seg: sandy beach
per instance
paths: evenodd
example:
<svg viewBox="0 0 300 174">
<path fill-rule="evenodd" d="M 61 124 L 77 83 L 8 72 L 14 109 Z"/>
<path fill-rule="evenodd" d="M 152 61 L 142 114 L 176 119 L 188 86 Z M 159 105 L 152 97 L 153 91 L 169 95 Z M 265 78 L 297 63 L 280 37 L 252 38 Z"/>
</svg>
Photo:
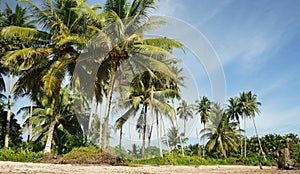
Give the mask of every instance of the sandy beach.
<svg viewBox="0 0 300 174">
<path fill-rule="evenodd" d="M 300 174 L 300 170 L 279 170 L 275 167 L 263 167 L 263 171 L 257 166 L 153 166 L 147 165 L 125 166 L 96 165 L 81 165 L 59 164 L 31 163 L 12 162 L 6 161 L 0 161 L 0 173 L 35 173 L 72 173 L 85 174 L 102 173 L 137 174 L 148 174 L 165 173 L 163 174 L 172 173 L 190 173 L 205 174 L 210 173 L 214 174 L 219 173 L 224 173 L 228 174 L 232 173 L 251 174 L 257 173 L 264 174 Z"/>
</svg>

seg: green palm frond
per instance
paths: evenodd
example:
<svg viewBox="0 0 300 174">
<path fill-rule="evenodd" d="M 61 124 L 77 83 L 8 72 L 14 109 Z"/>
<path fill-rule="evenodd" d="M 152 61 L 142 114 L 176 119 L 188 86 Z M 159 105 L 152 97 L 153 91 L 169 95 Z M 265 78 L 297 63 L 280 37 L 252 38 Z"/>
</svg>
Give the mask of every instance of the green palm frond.
<svg viewBox="0 0 300 174">
<path fill-rule="evenodd" d="M 148 45 L 152 45 L 163 48 L 164 49 L 170 50 L 175 48 L 180 49 L 184 52 L 185 52 L 184 46 L 179 42 L 173 39 L 167 38 L 149 38 L 147 39 L 143 39 L 142 43 Z"/>
<path fill-rule="evenodd" d="M 12 38 L 19 39 L 25 43 L 34 42 L 32 43 L 37 42 L 41 43 L 46 44 L 48 43 L 50 39 L 50 35 L 46 32 L 42 31 L 32 28 L 28 28 L 16 26 L 7 26 L 9 27 L 4 27 L 1 32 L 1 35 L 5 38 L 11 39 Z"/>
</svg>

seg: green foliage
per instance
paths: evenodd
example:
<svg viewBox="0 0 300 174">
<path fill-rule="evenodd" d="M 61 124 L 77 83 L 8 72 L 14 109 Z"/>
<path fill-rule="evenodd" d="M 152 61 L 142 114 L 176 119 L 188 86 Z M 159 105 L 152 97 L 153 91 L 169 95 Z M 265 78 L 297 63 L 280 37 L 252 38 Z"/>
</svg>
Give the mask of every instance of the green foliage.
<svg viewBox="0 0 300 174">
<path fill-rule="evenodd" d="M 40 158 L 44 155 L 43 154 L 42 152 L 33 152 L 27 149 L 20 148 L 16 149 L 13 149 L 3 148 L 1 149 L 0 150 L 0 160 L 7 161 L 27 162 L 38 162 Z"/>
<path fill-rule="evenodd" d="M 22 141 L 22 136 L 21 127 L 19 123 L 17 121 L 14 114 L 11 115 L 10 126 L 9 135 L 10 139 L 9 144 L 10 147 L 17 147 Z M 0 147 L 1 149 L 4 145 L 4 138 L 6 130 L 6 123 L 7 123 L 6 119 L 7 115 L 7 111 L 0 110 Z"/>
<path fill-rule="evenodd" d="M 201 157 L 197 156 L 191 156 L 185 155 L 184 157 L 181 153 L 175 152 L 168 154 L 164 154 L 164 157 L 156 157 L 148 159 L 135 160 L 131 161 L 127 161 L 126 163 L 131 164 L 142 164 L 163 165 L 258 165 L 260 161 L 262 161 L 262 157 L 257 157 L 255 156 L 247 158 L 238 158 L 230 157 L 225 159 L 215 158 L 207 158 L 205 159 Z M 270 165 L 274 164 L 274 161 L 270 160 L 263 162 L 262 165 Z"/>
</svg>

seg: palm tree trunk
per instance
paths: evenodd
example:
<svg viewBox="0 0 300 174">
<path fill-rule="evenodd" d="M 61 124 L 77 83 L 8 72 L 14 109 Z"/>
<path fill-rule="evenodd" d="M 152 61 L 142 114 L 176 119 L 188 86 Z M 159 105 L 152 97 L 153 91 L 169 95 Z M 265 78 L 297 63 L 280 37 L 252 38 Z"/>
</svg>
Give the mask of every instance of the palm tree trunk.
<svg viewBox="0 0 300 174">
<path fill-rule="evenodd" d="M 169 154 L 171 151 L 168 138 L 166 129 L 164 123 L 162 116 L 161 117 L 161 122 L 163 127 L 164 133 L 166 136 L 166 141 L 168 149 Z"/>
<path fill-rule="evenodd" d="M 120 133 L 119 146 L 119 151 L 121 157 L 121 151 L 122 147 L 121 149 L 122 145 L 122 138 L 123 124 L 120 129 Z"/>
<path fill-rule="evenodd" d="M 131 129 L 130 123 L 131 125 L 130 120 L 128 120 L 128 124 L 129 134 L 130 148 L 131 152 L 133 152 L 132 140 Z M 130 119 L 130 118 L 129 117 L 129 119 Z"/>
<path fill-rule="evenodd" d="M 99 147 L 101 150 L 101 146 L 102 134 L 102 113 L 103 107 L 102 109 L 103 105 L 101 101 L 99 106 L 100 108 L 99 123 Z"/>
<path fill-rule="evenodd" d="M 256 133 L 256 135 L 258 139 L 259 144 L 261 152 L 264 158 L 265 161 L 266 159 L 265 154 L 262 148 L 261 142 L 259 137 L 258 134 L 257 128 L 255 122 L 254 118 L 252 115 L 252 119 Z"/>
<path fill-rule="evenodd" d="M 240 143 L 241 153 L 241 158 L 243 155 L 243 141 L 241 137 L 240 139 Z M 238 122 L 239 130 L 241 130 L 240 126 L 240 122 Z"/>
<path fill-rule="evenodd" d="M 57 112 L 58 104 L 60 93 L 61 86 L 59 85 L 61 84 L 60 82 L 57 88 L 58 89 L 54 91 L 55 96 L 54 99 L 54 105 L 53 112 L 51 118 L 50 126 L 49 128 L 48 135 L 44 151 L 44 154 L 51 153 L 51 150 L 53 135 L 56 122 L 56 118 Z"/>
<path fill-rule="evenodd" d="M 147 120 L 147 103 L 145 106 L 144 118 L 143 120 L 143 124 L 142 139 L 142 155 L 141 153 L 143 159 L 145 156 L 145 136 L 146 132 Z"/>
<path fill-rule="evenodd" d="M 111 103 L 113 91 L 115 80 L 115 76 L 117 69 L 117 61 L 115 61 L 114 64 L 113 70 L 111 76 L 110 83 L 110 87 L 109 87 L 107 96 L 105 112 L 104 118 L 103 133 L 102 140 L 101 145 L 102 143 L 102 148 L 103 150 L 107 150 L 108 148 L 108 134 L 107 134 L 109 130 L 108 131 L 109 125 L 109 117 L 111 105 Z"/>
<path fill-rule="evenodd" d="M 155 112 L 156 110 L 156 115 L 157 129 L 157 136 L 158 144 L 161 158 L 162 157 L 163 157 L 162 147 L 161 142 L 161 130 L 159 122 L 158 111 L 156 108 Z"/>
<path fill-rule="evenodd" d="M 177 119 L 177 115 L 175 107 L 174 101 L 172 98 L 172 102 L 174 111 L 176 124 L 178 130 L 179 132 L 179 128 Z M 180 142 L 182 155 L 184 156 L 184 153 L 182 139 L 180 134 L 179 136 Z"/>
<path fill-rule="evenodd" d="M 201 156 L 200 148 L 201 150 L 200 141 L 200 137 L 199 132 L 197 126 L 196 128 L 196 132 L 198 143 L 198 156 Z"/>
<path fill-rule="evenodd" d="M 247 141 L 246 134 L 246 118 L 245 114 L 243 114 L 244 116 L 244 156 L 246 159 L 246 152 L 247 154 L 246 145 L 246 139 Z"/>
<path fill-rule="evenodd" d="M 205 137 L 206 131 L 205 122 L 204 124 L 204 130 L 203 143 L 203 158 L 205 158 Z"/>
<path fill-rule="evenodd" d="M 151 139 L 153 128 L 153 124 L 152 122 L 148 136 L 148 146 L 147 147 L 149 148 L 151 144 Z"/>
<path fill-rule="evenodd" d="M 32 117 L 33 107 L 33 102 L 31 98 L 30 103 L 30 110 L 28 122 L 28 131 L 27 142 L 31 141 L 30 140 L 31 131 L 30 118 Z"/>
<path fill-rule="evenodd" d="M 184 136 L 186 136 L 186 119 L 184 119 Z"/>
<path fill-rule="evenodd" d="M 11 112 L 11 106 L 12 90 L 13 76 L 12 72 L 10 72 L 9 79 L 9 85 L 8 100 L 8 108 L 7 113 L 6 126 L 5 139 L 4 143 L 4 147 L 8 147 L 9 145 L 9 136 L 10 128 Z"/>
<path fill-rule="evenodd" d="M 94 96 L 92 99 L 92 103 L 91 106 L 92 104 L 91 108 L 90 113 L 88 127 L 87 138 L 88 142 L 90 140 L 90 136 L 92 127 L 92 124 L 94 112 L 95 107 L 94 109 L 95 101 L 96 101 Z"/>
</svg>

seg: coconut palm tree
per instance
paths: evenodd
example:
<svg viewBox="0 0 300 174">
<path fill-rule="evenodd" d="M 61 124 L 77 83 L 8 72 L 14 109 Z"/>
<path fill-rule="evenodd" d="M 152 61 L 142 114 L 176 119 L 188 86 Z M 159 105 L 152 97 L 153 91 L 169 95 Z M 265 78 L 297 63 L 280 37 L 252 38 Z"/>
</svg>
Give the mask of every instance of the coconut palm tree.
<svg viewBox="0 0 300 174">
<path fill-rule="evenodd" d="M 254 118 L 255 116 L 255 114 L 259 114 L 260 112 L 260 110 L 258 108 L 259 105 L 261 105 L 261 103 L 257 101 L 257 96 L 250 91 L 248 93 L 244 92 L 240 93 L 239 102 L 240 112 L 242 113 L 244 120 L 244 140 L 245 138 L 244 145 L 244 157 L 246 157 L 246 135 L 246 119 L 250 117 L 252 119 L 256 133 L 257 137 L 259 141 L 261 153 L 264 155 L 264 153 L 262 149 L 256 126 Z"/>
<path fill-rule="evenodd" d="M 194 104 L 194 109 L 196 112 L 196 114 L 200 114 L 200 119 L 202 124 L 203 122 L 203 126 L 204 134 L 206 134 L 205 132 L 206 128 L 205 125 L 209 118 L 210 113 L 211 109 L 211 103 L 209 99 L 206 97 L 205 96 L 201 97 L 198 101 L 197 99 L 195 106 Z M 205 148 L 205 140 L 203 137 L 203 145 Z M 203 149 L 203 157 L 205 157 L 205 149 Z"/>
<path fill-rule="evenodd" d="M 106 134 L 108 126 L 113 91 L 116 75 L 120 65 L 130 59 L 130 61 L 144 68 L 144 70 L 151 70 L 163 67 L 165 66 L 156 60 L 156 56 L 163 57 L 170 55 L 172 49 L 177 48 L 183 49 L 183 46 L 178 42 L 174 40 L 166 38 L 153 38 L 143 39 L 143 31 L 152 25 L 158 23 L 149 16 L 150 9 L 154 8 L 155 4 L 153 0 L 135 0 L 130 3 L 125 0 L 107 0 L 105 5 L 104 12 L 107 13 L 106 18 L 106 26 L 113 25 L 113 27 L 109 27 L 109 34 L 114 33 L 110 36 L 103 34 L 107 37 L 114 37 L 109 39 L 110 43 L 107 43 L 109 50 L 108 56 L 105 57 L 99 68 L 109 72 L 109 86 L 107 92 L 107 97 L 105 109 L 104 120 L 102 148 L 107 150 L 107 138 Z M 144 109 L 147 110 L 147 105 Z"/>
<path fill-rule="evenodd" d="M 52 117 L 51 118 L 51 124 L 49 128 L 47 141 L 45 148 L 44 153 L 51 153 L 51 145 L 58 107 L 58 103 L 61 86 L 63 80 L 66 75 L 71 74 L 74 68 L 79 51 L 86 42 L 85 31 L 86 29 L 84 20 L 75 9 L 77 6 L 77 1 L 62 1 L 58 0 L 54 1 L 45 1 L 43 5 L 40 7 L 29 1 L 25 0 L 24 2 L 28 4 L 35 18 L 38 19 L 42 30 L 34 29 L 26 27 L 7 27 L 2 30 L 2 34 L 7 38 L 11 37 L 20 39 L 24 44 L 31 43 L 31 47 L 21 49 L 10 52 L 4 56 L 4 65 L 14 65 L 19 63 L 18 70 L 25 70 L 25 71 L 19 80 L 24 80 L 18 84 L 25 84 L 20 86 L 21 89 L 25 88 L 33 89 L 38 88 L 41 86 L 48 99 L 54 101 Z"/>
<path fill-rule="evenodd" d="M 233 98 L 229 98 L 228 102 L 230 103 L 227 105 L 226 112 L 230 119 L 230 120 L 235 121 L 238 123 L 239 130 L 241 130 L 240 127 L 240 116 L 242 116 L 239 105 L 239 101 L 237 97 Z M 241 157 L 243 154 L 242 140 L 241 138 L 240 144 L 241 152 Z"/>
<path fill-rule="evenodd" d="M 71 91 L 66 88 L 61 88 L 60 95 L 58 105 L 58 110 L 55 122 L 55 126 L 53 135 L 53 139 L 54 147 L 58 147 L 56 150 L 60 153 L 64 153 L 68 151 L 72 147 L 78 145 L 82 145 L 84 140 L 83 133 L 76 116 L 74 110 L 74 99 L 71 95 Z M 51 119 L 53 110 L 54 100 L 50 105 L 47 96 L 42 96 L 42 95 L 37 98 L 36 102 L 36 106 L 34 106 L 33 110 L 32 117 L 29 117 L 25 120 L 24 125 L 31 121 L 32 127 L 32 139 L 35 141 L 40 141 L 44 143 L 47 141 L 48 134 L 49 128 L 51 124 Z M 28 106 L 20 109 L 23 110 L 28 110 Z M 24 112 L 24 116 L 29 113 Z"/>
<path fill-rule="evenodd" d="M 179 118 L 184 120 L 184 136 L 186 136 L 186 123 L 188 119 L 188 117 L 194 118 L 193 117 L 193 108 L 192 106 L 187 104 L 185 100 L 182 100 L 177 109 L 177 115 L 179 115 Z"/>
<path fill-rule="evenodd" d="M 173 148 L 171 149 L 175 149 L 178 144 L 184 143 L 189 139 L 185 137 L 186 138 L 180 138 L 181 136 L 178 129 L 176 127 L 172 126 L 170 129 L 169 128 L 166 136 L 165 134 L 165 138 L 163 140 L 164 143 L 166 143 L 166 137 L 168 137 L 169 145 Z"/>
<path fill-rule="evenodd" d="M 238 146 L 239 130 L 236 129 L 237 123 L 235 122 L 230 122 L 230 120 L 226 113 L 224 111 L 219 105 L 215 104 L 213 108 L 212 109 L 209 119 L 209 123 L 207 126 L 206 131 L 204 129 L 200 132 L 206 132 L 203 136 L 208 137 L 209 141 L 207 142 L 206 147 L 208 151 L 215 151 L 217 152 L 225 158 L 227 158 L 227 153 L 228 151 L 232 151 L 237 152 L 238 150 Z"/>
<path fill-rule="evenodd" d="M 170 79 L 168 76 L 159 72 L 154 72 L 154 74 L 148 72 L 144 72 L 132 80 L 131 92 L 128 97 L 127 101 L 129 101 L 131 105 L 126 105 L 130 107 L 130 108 L 127 112 L 116 121 L 116 125 L 119 129 L 130 117 L 130 116 L 134 116 L 141 107 L 141 113 L 139 119 L 138 117 L 137 129 L 141 132 L 142 136 L 142 157 L 144 157 L 145 151 L 145 140 L 147 124 L 147 115 L 149 111 L 156 115 L 157 128 L 159 127 L 158 122 L 159 117 L 158 116 L 158 112 L 166 116 L 170 119 L 171 115 L 172 107 L 166 103 L 166 97 L 172 90 L 165 88 L 165 82 Z M 157 134 L 160 134 L 159 130 Z"/>
<path fill-rule="evenodd" d="M 8 27 L 8 26 L 29 27 L 33 28 L 33 22 L 35 21 L 29 21 L 28 23 L 28 19 L 32 16 L 26 14 L 26 9 L 21 7 L 17 4 L 14 11 L 10 8 L 10 7 L 6 2 L 6 7 L 4 11 L 3 22 L 3 26 Z M 13 78 L 13 74 L 17 73 L 16 72 L 15 68 L 17 68 L 13 65 L 6 65 L 9 70 L 9 86 L 8 97 L 7 122 L 7 126 L 6 126 L 8 131 L 6 135 L 5 136 L 5 141 L 4 146 L 8 148 L 9 140 L 9 134 L 8 134 L 10 126 L 9 127 L 11 115 L 12 95 L 13 81 L 12 83 Z M 6 43 L 8 47 L 9 48 L 5 50 L 7 52 L 21 49 L 26 45 L 15 38 L 11 39 L 11 38 L 6 40 L 9 41 Z"/>
</svg>

